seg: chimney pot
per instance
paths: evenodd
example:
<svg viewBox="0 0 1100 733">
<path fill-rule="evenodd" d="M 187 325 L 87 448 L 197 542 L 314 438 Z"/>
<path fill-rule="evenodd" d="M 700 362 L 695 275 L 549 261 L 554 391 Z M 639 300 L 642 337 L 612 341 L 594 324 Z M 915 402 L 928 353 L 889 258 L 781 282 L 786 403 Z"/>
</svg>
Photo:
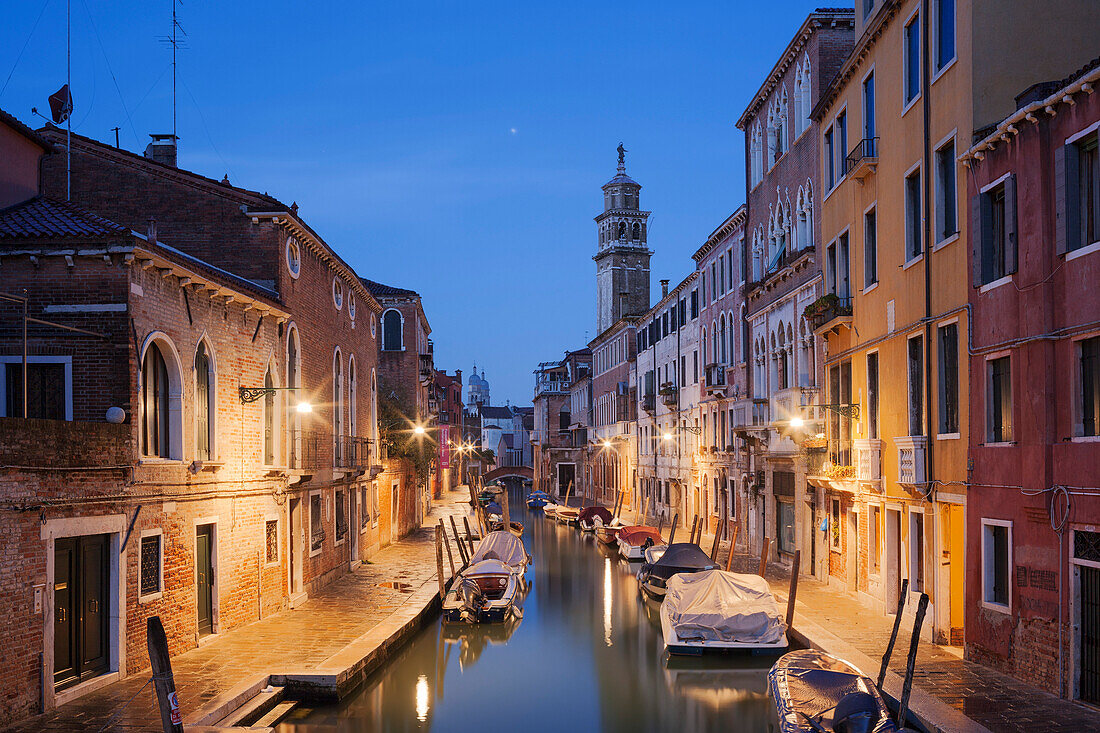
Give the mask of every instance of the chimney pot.
<svg viewBox="0 0 1100 733">
<path fill-rule="evenodd" d="M 663 298 L 668 295 L 669 284 L 670 280 L 666 279 L 660 280 L 661 288 L 661 297 Z"/>
<path fill-rule="evenodd" d="M 156 243 L 157 239 L 157 223 L 155 218 L 148 219 L 147 240 L 150 243 Z"/>
<path fill-rule="evenodd" d="M 144 151 L 144 157 L 169 166 L 176 167 L 177 163 L 177 149 L 178 137 L 173 134 L 149 134 L 152 139 Z"/>
</svg>

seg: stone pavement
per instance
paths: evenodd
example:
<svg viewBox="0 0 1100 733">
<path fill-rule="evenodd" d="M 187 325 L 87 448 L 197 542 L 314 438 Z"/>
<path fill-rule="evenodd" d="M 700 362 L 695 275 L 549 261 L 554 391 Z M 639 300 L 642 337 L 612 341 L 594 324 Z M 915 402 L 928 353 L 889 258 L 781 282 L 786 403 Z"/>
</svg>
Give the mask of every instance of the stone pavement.
<svg viewBox="0 0 1100 733">
<path fill-rule="evenodd" d="M 397 543 L 381 550 L 367 563 L 330 584 L 300 606 L 227 633 L 202 646 L 173 657 L 172 666 L 180 704 L 186 722 L 202 707 L 239 686 L 244 680 L 283 669 L 316 668 L 397 612 L 421 587 L 437 584 L 433 525 L 450 514 L 459 515 L 468 510 L 469 494 L 455 491 L 435 503 L 423 526 Z M 90 693 L 51 712 L 22 721 L 10 730 L 19 732 L 102 731 L 160 731 L 159 711 L 150 688 L 142 689 L 150 677 L 147 670 Z"/>
<path fill-rule="evenodd" d="M 963 660 L 960 649 L 921 642 L 918 648 L 910 706 L 932 729 L 1020 733 L 1100 731 L 1100 710 L 1057 697 L 980 664 Z M 794 628 L 813 645 L 849 660 L 874 679 L 877 675 L 889 640 L 894 617 L 885 615 L 850 596 L 816 580 L 802 577 L 798 585 Z M 912 626 L 903 621 L 888 670 L 899 677 L 887 676 L 886 693 L 898 693 L 904 673 Z M 769 564 L 766 577 L 781 605 L 785 607 L 790 577 L 786 570 Z M 759 569 L 759 557 L 737 554 L 732 569 L 738 572 L 756 573 Z M 709 553 L 714 535 L 703 536 L 700 546 Z M 724 560 L 728 552 L 728 542 L 719 548 L 719 557 Z"/>
</svg>

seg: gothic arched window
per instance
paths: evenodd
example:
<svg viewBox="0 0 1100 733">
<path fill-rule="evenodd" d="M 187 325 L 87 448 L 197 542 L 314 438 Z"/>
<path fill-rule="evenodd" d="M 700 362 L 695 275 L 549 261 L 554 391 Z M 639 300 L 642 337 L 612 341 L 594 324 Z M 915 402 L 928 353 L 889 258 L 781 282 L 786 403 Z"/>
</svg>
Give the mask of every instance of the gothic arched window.
<svg viewBox="0 0 1100 733">
<path fill-rule="evenodd" d="M 390 351 L 399 351 L 403 349 L 402 318 L 400 312 L 394 309 L 390 309 L 383 314 L 382 322 L 383 336 L 383 350 Z"/>
<path fill-rule="evenodd" d="M 632 232 L 631 239 L 636 242 L 641 240 L 641 228 L 639 223 L 634 223 L 632 228 Z"/>
</svg>

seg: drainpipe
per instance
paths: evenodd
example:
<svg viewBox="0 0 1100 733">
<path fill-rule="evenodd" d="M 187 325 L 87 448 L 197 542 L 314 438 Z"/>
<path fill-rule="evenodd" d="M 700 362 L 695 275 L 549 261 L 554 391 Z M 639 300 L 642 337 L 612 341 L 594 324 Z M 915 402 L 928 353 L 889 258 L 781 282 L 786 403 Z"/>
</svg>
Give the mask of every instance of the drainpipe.
<svg viewBox="0 0 1100 733">
<path fill-rule="evenodd" d="M 932 161 L 930 121 L 931 95 L 930 57 L 932 50 L 929 0 L 921 0 L 921 35 L 922 124 L 923 140 L 922 156 L 923 220 L 922 232 L 924 240 L 924 292 L 925 318 L 924 333 L 925 377 L 924 393 L 925 423 L 923 432 L 926 439 L 925 460 L 925 476 L 928 489 L 924 499 L 930 503 L 934 476 L 933 402 L 932 317 L 931 291 L 932 239 Z M 938 562 L 925 563 L 925 567 L 932 570 L 933 602 L 939 605 L 939 570 L 938 553 L 932 553 Z M 933 640 L 938 629 L 937 614 L 933 613 L 932 622 Z M 939 516 L 933 511 L 932 527 L 938 527 Z M 927 556 L 927 543 L 922 541 L 922 546 Z M 929 524 L 925 523 L 924 530 L 927 537 Z M 933 537 L 940 536 L 938 530 Z"/>
</svg>

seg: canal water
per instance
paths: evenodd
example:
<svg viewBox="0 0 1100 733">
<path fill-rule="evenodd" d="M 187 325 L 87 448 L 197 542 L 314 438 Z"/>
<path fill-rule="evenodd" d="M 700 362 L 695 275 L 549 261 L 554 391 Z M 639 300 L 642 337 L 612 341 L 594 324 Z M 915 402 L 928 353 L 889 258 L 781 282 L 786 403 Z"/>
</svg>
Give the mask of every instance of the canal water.
<svg viewBox="0 0 1100 733">
<path fill-rule="evenodd" d="M 526 528 L 523 539 L 533 559 L 522 619 L 515 623 L 479 626 L 434 622 L 418 633 L 394 660 L 338 705 L 299 709 L 276 729 L 281 733 L 318 733 L 322 731 L 523 731 L 599 731 L 631 733 L 654 731 L 767 731 L 768 707 L 765 677 L 773 657 L 671 658 L 665 653 L 659 624 L 659 606 L 640 595 L 634 574 L 638 566 L 622 560 L 588 535 L 529 511 L 514 493 L 512 504 Z"/>
</svg>

